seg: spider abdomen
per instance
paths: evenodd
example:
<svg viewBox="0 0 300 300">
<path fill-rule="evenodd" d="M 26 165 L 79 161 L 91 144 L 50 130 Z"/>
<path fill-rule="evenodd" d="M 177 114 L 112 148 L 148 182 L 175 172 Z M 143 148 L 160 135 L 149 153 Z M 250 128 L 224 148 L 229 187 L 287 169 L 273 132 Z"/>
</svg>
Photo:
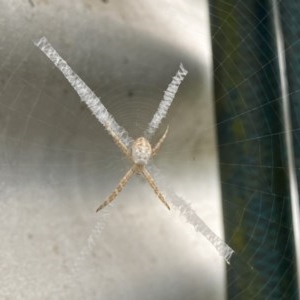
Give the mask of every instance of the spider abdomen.
<svg viewBox="0 0 300 300">
<path fill-rule="evenodd" d="M 148 162 L 151 156 L 152 150 L 151 146 L 149 142 L 146 138 L 142 137 L 140 137 L 135 140 L 132 146 L 132 158 L 134 162 L 135 163 L 139 165 L 146 165 Z"/>
</svg>

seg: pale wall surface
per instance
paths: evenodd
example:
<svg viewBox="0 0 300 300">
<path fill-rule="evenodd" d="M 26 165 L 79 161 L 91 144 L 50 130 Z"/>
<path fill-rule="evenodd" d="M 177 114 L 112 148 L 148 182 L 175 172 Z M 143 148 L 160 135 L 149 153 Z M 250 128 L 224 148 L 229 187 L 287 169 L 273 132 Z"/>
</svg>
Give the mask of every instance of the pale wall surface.
<svg viewBox="0 0 300 300">
<path fill-rule="evenodd" d="M 169 123 L 169 134 L 156 160 L 156 164 L 163 172 L 174 189 L 191 203 L 197 212 L 218 235 L 222 236 L 222 227 L 212 95 L 211 71 L 212 63 L 207 1 L 132 1 L 98 1 L 94 0 L 64 1 L 31 0 L 27 1 L 0 1 L 0 166 L 1 170 L 0 221 L 1 242 L 0 247 L 0 299 L 152 299 L 173 300 L 224 299 L 225 277 L 223 260 L 209 243 L 195 232 L 175 211 L 167 211 L 143 179 L 138 177 L 133 178 L 111 207 L 95 215 L 95 209 L 111 191 L 126 171 L 129 165 L 102 127 L 93 117 L 62 75 L 32 42 L 45 35 L 59 53 L 95 92 L 120 124 L 136 137 L 142 133 L 155 111 L 164 91 L 181 62 L 190 71 L 154 141 L 155 142 Z"/>
</svg>

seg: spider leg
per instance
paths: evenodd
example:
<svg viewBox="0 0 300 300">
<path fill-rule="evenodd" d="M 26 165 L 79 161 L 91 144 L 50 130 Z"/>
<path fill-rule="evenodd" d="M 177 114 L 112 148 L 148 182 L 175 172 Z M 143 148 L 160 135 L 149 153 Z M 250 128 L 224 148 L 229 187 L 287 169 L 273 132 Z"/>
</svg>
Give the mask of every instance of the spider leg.
<svg viewBox="0 0 300 300">
<path fill-rule="evenodd" d="M 140 169 L 140 171 L 144 176 L 145 178 L 148 182 L 154 191 L 155 193 L 164 205 L 170 210 L 170 207 L 166 201 L 165 198 L 159 190 L 154 181 L 154 180 L 150 174 L 145 167 L 144 167 Z"/>
<path fill-rule="evenodd" d="M 152 153 L 151 157 L 154 157 L 157 153 L 166 137 L 169 129 L 169 126 L 167 126 L 167 128 L 163 135 L 155 146 L 152 151 Z"/>
<path fill-rule="evenodd" d="M 108 125 L 108 129 L 111 135 L 112 136 L 115 143 L 120 149 L 123 153 L 124 154 L 130 159 L 131 159 L 130 152 L 126 146 L 122 141 Z"/>
<path fill-rule="evenodd" d="M 128 181 L 135 172 L 136 170 L 136 165 L 133 165 L 124 176 L 121 180 L 116 188 L 97 209 L 96 212 L 97 212 L 106 206 L 115 199 L 122 190 L 127 183 Z"/>
</svg>

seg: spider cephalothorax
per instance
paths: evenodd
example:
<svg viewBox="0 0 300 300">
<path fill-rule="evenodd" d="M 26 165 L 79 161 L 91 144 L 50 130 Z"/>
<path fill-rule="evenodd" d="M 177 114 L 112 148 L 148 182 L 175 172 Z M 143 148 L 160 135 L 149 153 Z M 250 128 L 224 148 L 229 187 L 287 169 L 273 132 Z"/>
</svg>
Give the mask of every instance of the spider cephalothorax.
<svg viewBox="0 0 300 300">
<path fill-rule="evenodd" d="M 147 165 L 148 162 L 151 157 L 152 152 L 152 148 L 151 145 L 147 139 L 143 137 L 138 137 L 134 142 L 131 149 L 131 153 L 132 159 L 135 164 L 142 165 Z"/>
</svg>

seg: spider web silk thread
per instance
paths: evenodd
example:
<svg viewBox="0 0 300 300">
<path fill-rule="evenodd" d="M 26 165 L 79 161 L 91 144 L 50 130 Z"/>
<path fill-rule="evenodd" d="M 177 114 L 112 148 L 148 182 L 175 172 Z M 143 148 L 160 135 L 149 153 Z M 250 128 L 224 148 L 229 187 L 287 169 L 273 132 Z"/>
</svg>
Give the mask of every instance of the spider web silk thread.
<svg viewBox="0 0 300 300">
<path fill-rule="evenodd" d="M 183 80 L 187 74 L 189 72 L 182 66 L 184 65 L 180 64 L 179 70 L 178 70 L 171 83 L 169 84 L 167 89 L 164 93 L 163 99 L 161 101 L 158 108 L 151 121 L 148 125 L 148 127 L 144 133 L 144 136 L 148 139 L 150 139 L 154 134 L 158 128 L 162 120 L 166 116 L 167 112 L 173 101 L 180 85 Z"/>
<path fill-rule="evenodd" d="M 186 220 L 190 224 L 192 225 L 195 231 L 200 233 L 212 244 L 219 254 L 223 257 L 227 264 L 230 264 L 230 260 L 235 251 L 228 245 L 210 229 L 206 223 L 200 218 L 192 208 L 190 204 L 185 201 L 182 197 L 176 194 L 173 190 L 167 183 L 160 171 L 152 164 L 147 165 L 157 184 L 159 184 L 159 189 L 165 193 L 167 198 Z"/>
<path fill-rule="evenodd" d="M 34 43 L 54 64 L 63 74 L 80 97 L 81 101 L 85 102 L 88 107 L 95 116 L 100 123 L 105 127 L 108 132 L 112 135 L 111 131 L 113 131 L 128 148 L 131 145 L 133 141 L 129 136 L 126 130 L 117 123 L 114 118 L 107 110 L 100 100 L 94 93 L 74 71 L 70 67 L 65 60 L 62 59 L 62 58 L 52 46 L 44 36 L 38 41 Z"/>
<path fill-rule="evenodd" d="M 107 211 L 103 211 L 99 219 L 94 226 L 86 240 L 85 244 L 79 253 L 74 259 L 72 265 L 69 266 L 70 270 L 57 286 L 56 290 L 52 290 L 52 298 L 49 299 L 53 300 L 60 299 L 62 295 L 66 296 L 73 291 L 74 287 L 77 285 L 80 278 L 80 272 L 83 266 L 85 260 L 86 260 L 91 256 L 94 249 L 97 243 L 100 239 L 103 231 L 108 220 L 109 220 L 110 214 L 109 210 Z M 108 206 L 112 206 L 111 202 Z M 64 288 L 67 287 L 67 289 Z"/>
<path fill-rule="evenodd" d="M 46 55 L 63 74 L 78 94 L 82 101 L 86 103 L 89 108 L 95 116 L 111 135 L 116 134 L 128 148 L 133 141 L 129 136 L 126 130 L 117 124 L 114 118 L 107 110 L 100 100 L 60 56 L 44 36 L 34 44 Z M 225 260 L 229 265 L 231 256 L 234 252 L 223 240 L 216 235 L 184 200 L 179 196 L 166 184 L 164 178 L 153 165 L 151 167 L 156 181 L 162 183 L 165 188 L 161 190 L 167 191 L 170 201 L 193 227 L 196 231 L 201 233 L 215 248 L 218 252 Z M 170 106 L 172 103 L 179 87 L 188 72 L 180 63 L 180 67 L 164 94 L 163 98 L 159 105 L 157 112 L 154 115 L 145 132 L 145 137 L 150 138 L 156 132 L 162 120 L 166 115 Z M 95 242 L 88 240 L 88 245 L 82 251 L 73 267 L 72 273 L 75 274 L 82 260 L 90 251 Z"/>
</svg>

